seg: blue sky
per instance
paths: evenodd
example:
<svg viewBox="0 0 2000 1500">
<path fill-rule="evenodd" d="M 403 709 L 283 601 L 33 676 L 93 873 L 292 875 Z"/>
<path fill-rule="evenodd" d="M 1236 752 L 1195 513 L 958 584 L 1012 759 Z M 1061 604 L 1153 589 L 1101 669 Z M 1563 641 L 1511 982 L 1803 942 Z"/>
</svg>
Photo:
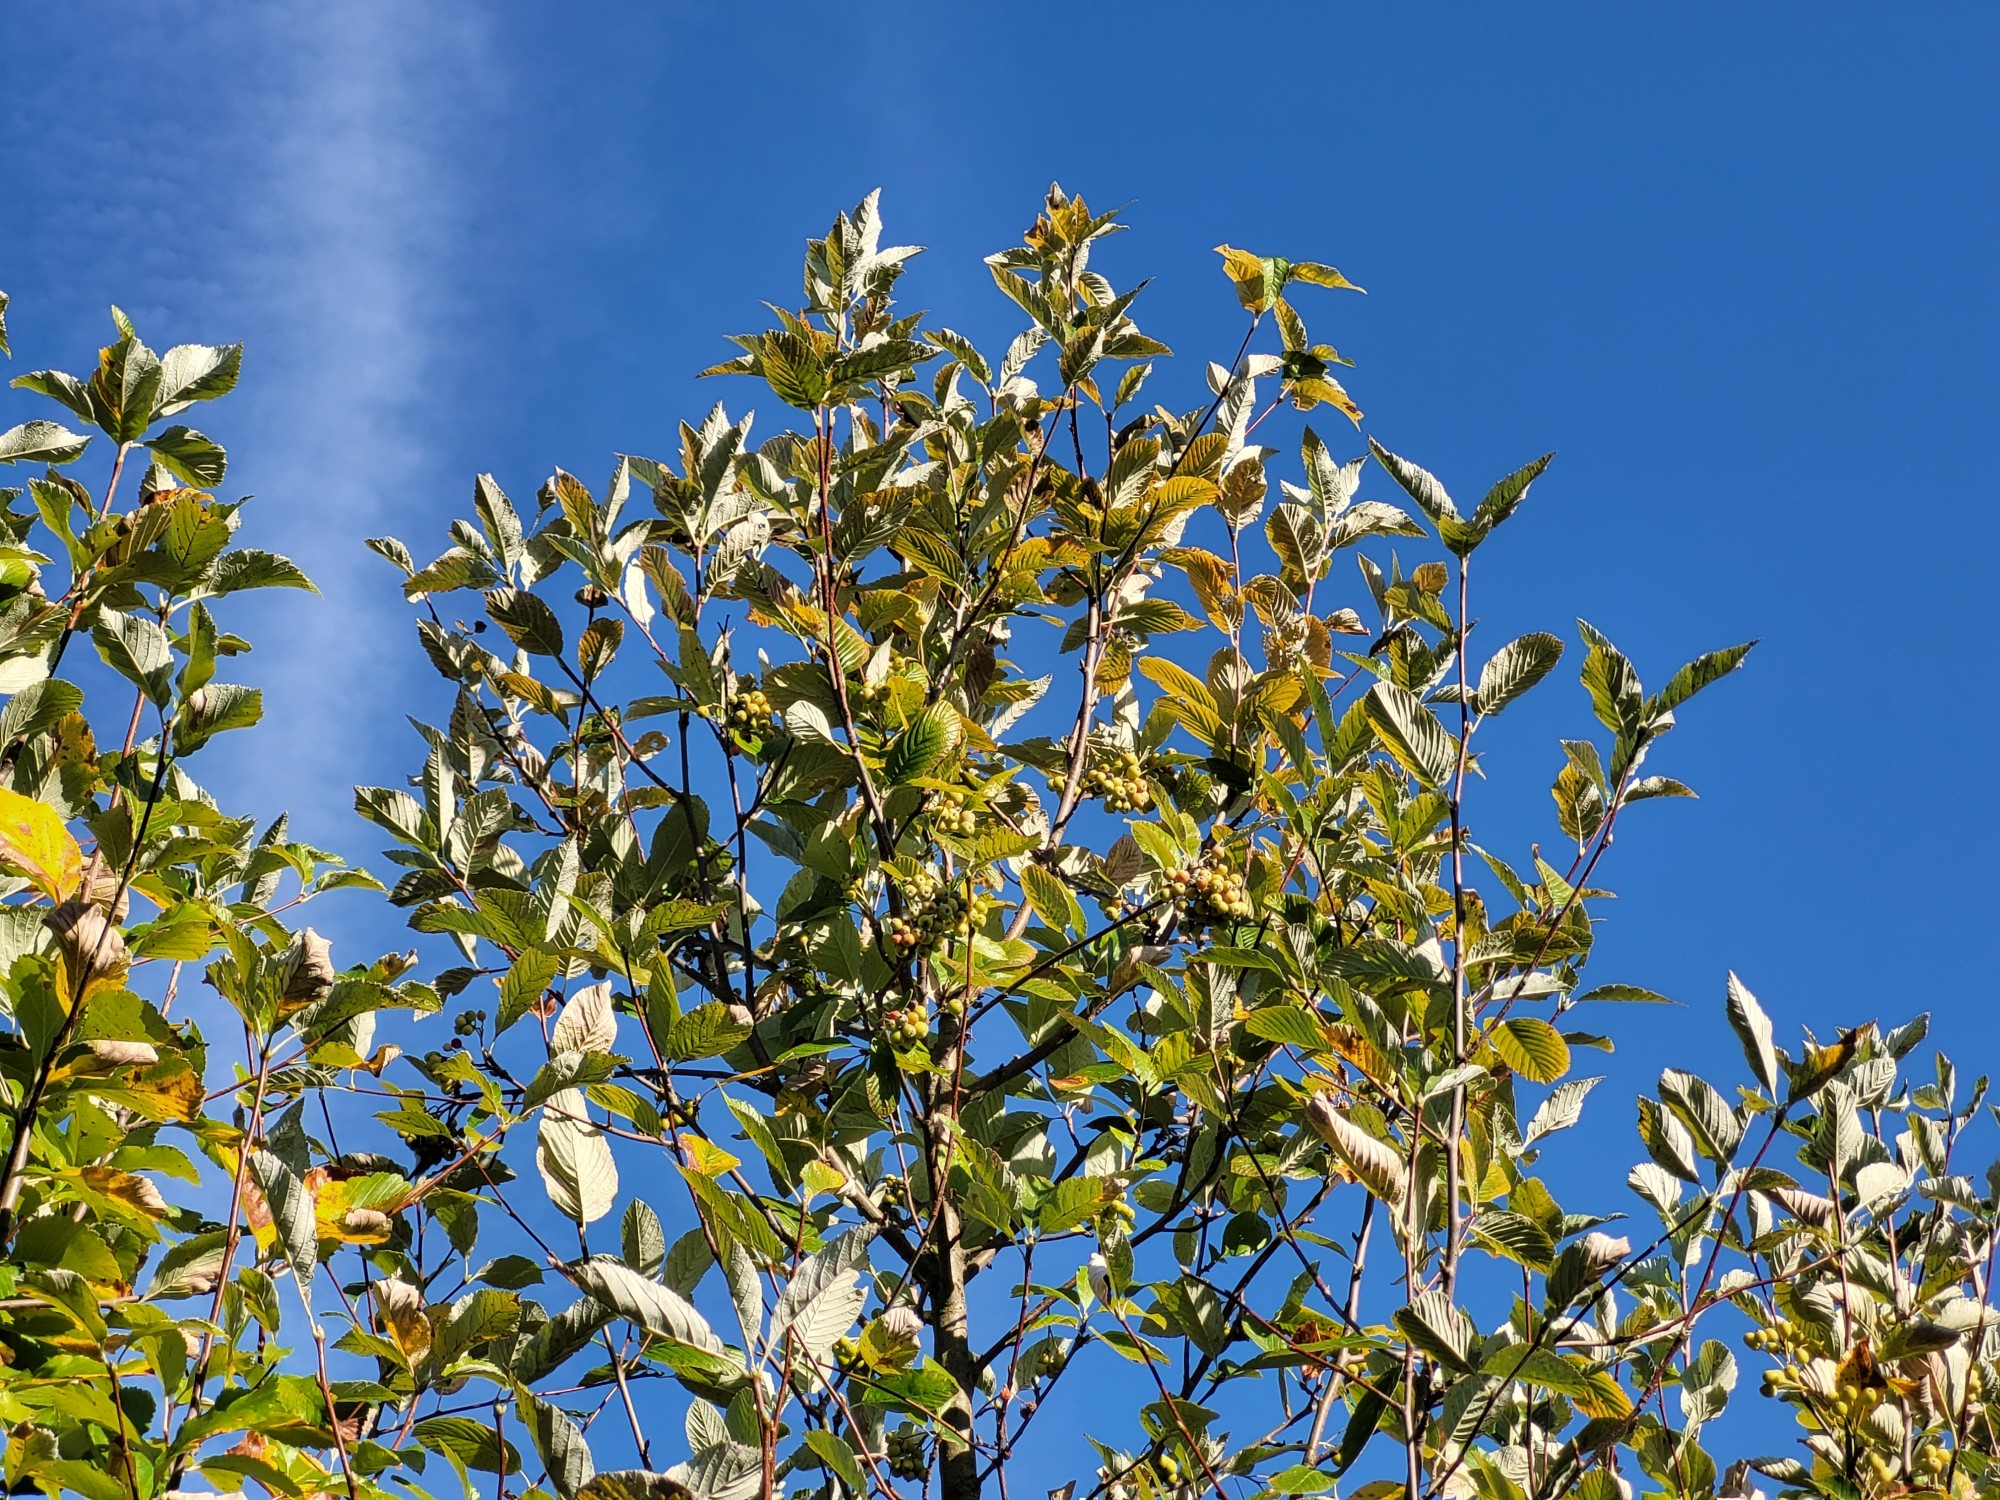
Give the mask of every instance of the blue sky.
<svg viewBox="0 0 2000 1500">
<path fill-rule="evenodd" d="M 1322 304 L 1313 324 L 1359 363 L 1350 384 L 1377 435 L 1466 493 L 1550 447 L 1557 464 L 1484 562 L 1494 638 L 1590 618 L 1658 681 L 1694 651 L 1761 636 L 1749 670 L 1698 702 L 1656 761 L 1705 800 L 1640 809 L 1611 857 L 1602 971 L 1692 1000 L 1692 1011 L 1616 1014 L 1621 1078 L 1731 1046 L 1719 1012 L 1724 971 L 1737 968 L 1786 1030 L 1929 1009 L 1971 1072 L 1984 1061 L 1991 996 L 1958 925 L 1976 932 L 1997 813 L 1982 787 L 1997 729 L 1985 617 L 1994 591 L 2000 128 L 1990 76 L 2000 18 L 1973 5 L 1784 7 L 974 6 L 192 4 L 23 7 L 10 16 L 0 160 L 15 369 L 86 363 L 120 301 L 153 341 L 246 339 L 245 387 L 213 417 L 267 543 L 297 555 L 327 594 L 257 605 L 255 670 L 286 749 L 227 763 L 237 805 L 291 805 L 308 835 L 366 858 L 375 842 L 348 810 L 351 784 L 395 780 L 416 760 L 401 716 L 414 701 L 442 712 L 388 572 L 359 542 L 387 529 L 428 555 L 482 468 L 523 496 L 557 463 L 600 480 L 614 451 L 668 451 L 675 422 L 749 390 L 693 380 L 772 301 L 795 297 L 800 241 L 878 184 L 893 239 L 927 244 L 903 298 L 988 341 L 1014 328 L 979 259 L 1014 239 L 1052 177 L 1097 203 L 1132 203 L 1113 274 L 1157 277 L 1138 312 L 1191 363 L 1234 350 L 1238 315 L 1210 248 L 1220 241 L 1337 264 L 1371 294 Z M 1525 793 L 1474 810 L 1474 837 L 1507 849 L 1544 836 L 1557 736 L 1588 722 L 1569 671 L 1497 732 L 1489 773 Z M 394 942 L 392 928 L 353 901 L 335 919 L 360 946 Z M 1607 1105 L 1608 1172 L 1638 1151 Z"/>
</svg>

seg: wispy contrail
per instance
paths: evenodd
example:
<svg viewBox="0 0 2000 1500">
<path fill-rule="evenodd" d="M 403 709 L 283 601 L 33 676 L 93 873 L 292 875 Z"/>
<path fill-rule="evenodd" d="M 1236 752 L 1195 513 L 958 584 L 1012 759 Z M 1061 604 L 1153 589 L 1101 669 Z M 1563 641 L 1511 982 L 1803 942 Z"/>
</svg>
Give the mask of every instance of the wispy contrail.
<svg viewBox="0 0 2000 1500">
<path fill-rule="evenodd" d="M 362 537 L 396 528 L 420 547 L 437 539 L 436 512 L 467 483 L 445 437 L 471 438 L 447 402 L 467 367 L 469 310 L 460 300 L 481 141 L 491 139 L 499 92 L 486 10 L 371 0 L 216 7 L 168 0 L 145 10 L 81 0 L 59 10 L 22 12 L 13 42 L 45 64 L 13 81 L 0 127 L 0 202 L 6 222 L 0 282 L 14 297 L 15 370 L 46 364 L 87 370 L 92 349 L 112 335 L 105 304 L 121 302 L 156 347 L 184 340 L 246 342 L 243 386 L 198 423 L 230 449 L 226 497 L 256 491 L 242 542 L 292 554 L 321 585 L 325 599 L 252 594 L 227 602 L 224 623 L 255 641 L 255 655 L 224 672 L 266 690 L 267 730 L 218 738 L 193 769 L 229 809 L 261 817 L 289 806 L 297 834 L 358 853 L 375 845 L 351 816 L 350 784 L 392 778 L 411 746 L 401 719 L 423 665 L 389 569 L 360 548 Z M 10 421 L 36 415 L 20 397 Z"/>
<path fill-rule="evenodd" d="M 324 590 L 324 600 L 260 599 L 256 679 L 265 689 L 267 730 L 233 758 L 229 803 L 265 809 L 289 803 L 301 834 L 351 847 L 350 787 L 408 756 L 394 682 L 422 665 L 387 567 L 361 550 L 360 539 L 386 529 L 431 531 L 410 525 L 412 508 L 442 495 L 439 386 L 448 383 L 463 311 L 450 294 L 465 212 L 452 157 L 478 107 L 488 43 L 476 8 L 412 7 L 385 0 L 351 0 L 338 6 L 291 4 L 258 10 L 255 48 L 283 82 L 260 89 L 241 177 L 232 190 L 234 286 L 219 299 L 247 309 L 257 327 L 229 427 L 238 434 L 236 476 L 264 496 L 252 510 L 251 537 L 294 556 Z"/>
</svg>

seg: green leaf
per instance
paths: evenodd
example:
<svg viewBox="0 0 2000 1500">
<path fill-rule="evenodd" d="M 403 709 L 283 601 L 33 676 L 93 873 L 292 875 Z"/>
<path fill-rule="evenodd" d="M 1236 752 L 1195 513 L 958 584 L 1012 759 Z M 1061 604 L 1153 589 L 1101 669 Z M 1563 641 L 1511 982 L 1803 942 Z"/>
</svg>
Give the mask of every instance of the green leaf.
<svg viewBox="0 0 2000 1500">
<path fill-rule="evenodd" d="M 472 588 L 484 589 L 496 581 L 499 575 L 486 557 L 461 548 L 452 548 L 425 567 L 411 574 L 404 582 L 404 596 L 413 602 L 424 594 Z M 375 548 L 393 561 L 399 560 L 389 552 Z"/>
<path fill-rule="evenodd" d="M 1578 621 L 1591 648 L 1581 671 L 1581 680 L 1589 693 L 1599 721 L 1612 730 L 1622 733 L 1636 733 L 1644 708 L 1643 696 L 1638 677 L 1629 660 L 1585 622 Z"/>
<path fill-rule="evenodd" d="M 667 1251 L 664 1231 L 655 1209 L 636 1197 L 628 1206 L 620 1225 L 621 1255 L 627 1265 L 644 1276 L 658 1276 L 663 1266 Z"/>
<path fill-rule="evenodd" d="M 1334 1474 L 1298 1463 L 1273 1475 L 1268 1481 L 1270 1490 L 1283 1495 L 1318 1495 L 1335 1488 L 1337 1481 Z"/>
<path fill-rule="evenodd" d="M 819 1462 L 839 1480 L 849 1495 L 862 1496 L 867 1493 L 866 1481 L 852 1448 L 834 1433 L 823 1429 L 815 1429 L 804 1436 L 804 1445 Z"/>
<path fill-rule="evenodd" d="M 490 474 L 479 474 L 475 482 L 474 508 L 484 535 L 503 571 L 510 571 L 523 554 L 524 530 L 518 511 Z"/>
<path fill-rule="evenodd" d="M 936 349 L 909 340 L 887 339 L 843 355 L 832 362 L 827 377 L 829 388 L 836 389 L 908 370 L 936 356 Z"/>
<path fill-rule="evenodd" d="M 762 336 L 757 357 L 761 372 L 774 394 L 791 406 L 808 411 L 814 410 L 828 393 L 828 377 L 824 362 L 816 350 L 803 338 L 789 332 L 772 332 Z"/>
<path fill-rule="evenodd" d="M 1411 692 L 1390 682 L 1376 682 L 1363 701 L 1371 725 L 1399 764 L 1429 789 L 1440 788 L 1452 778 L 1457 763 L 1458 747 L 1456 739 L 1445 730 L 1434 715 Z"/>
<path fill-rule="evenodd" d="M 1330 549 L 1328 531 L 1305 506 L 1289 503 L 1277 505 L 1266 522 L 1266 539 L 1282 564 L 1285 578 L 1301 589 L 1325 575 Z"/>
<path fill-rule="evenodd" d="M 86 386 L 74 376 L 51 368 L 18 376 L 10 384 L 15 388 L 29 390 L 56 400 L 82 421 L 94 423 L 96 418 Z"/>
<path fill-rule="evenodd" d="M 1638 1101 L 1638 1133 L 1652 1161 L 1669 1173 L 1687 1183 L 1699 1185 L 1701 1178 L 1696 1146 L 1689 1132 L 1676 1116 L 1652 1099 L 1641 1097 Z"/>
<path fill-rule="evenodd" d="M 596 1473 L 588 1445 L 580 1428 L 562 1411 L 524 1389 L 516 1388 L 517 1411 L 529 1429 L 550 1478 L 562 1500 L 573 1500 Z"/>
<path fill-rule="evenodd" d="M 56 679 L 46 679 L 16 692 L 0 710 L 0 743 L 9 743 L 41 732 L 81 706 L 84 696 L 82 690 L 73 684 Z"/>
<path fill-rule="evenodd" d="M 891 744 L 885 758 L 884 774 L 892 784 L 903 785 L 930 773 L 958 747 L 962 732 L 958 712 L 949 703 L 933 702 L 913 719 Z"/>
<path fill-rule="evenodd" d="M 1253 1035 L 1270 1041 L 1293 1046 L 1309 1053 L 1320 1051 L 1326 1047 L 1326 1037 L 1319 1022 L 1308 1012 L 1291 1005 L 1280 1004 L 1268 1006 L 1252 1011 L 1245 1021 L 1245 1029 Z"/>
<path fill-rule="evenodd" d="M 605 617 L 592 620 L 579 638 L 577 649 L 579 671 L 586 681 L 592 681 L 610 665 L 623 639 L 623 623 L 615 617 Z"/>
<path fill-rule="evenodd" d="M 313 1199 L 299 1177 L 273 1153 L 257 1149 L 250 1154 L 250 1176 L 266 1199 L 278 1240 L 301 1287 L 310 1285 L 317 1266 L 317 1226 Z"/>
<path fill-rule="evenodd" d="M 1700 691 L 1737 669 L 1758 642 L 1752 641 L 1700 656 L 1680 669 L 1661 691 L 1651 706 L 1655 711 L 1671 711 Z"/>
<path fill-rule="evenodd" d="M 286 557 L 258 549 L 239 549 L 223 554 L 217 561 L 206 590 L 212 597 L 256 589 L 274 587 L 300 588 L 317 594 L 317 588 L 296 564 Z"/>
<path fill-rule="evenodd" d="M 1719 1166 L 1726 1166 L 1742 1138 L 1744 1127 L 1743 1120 L 1714 1087 L 1696 1075 L 1681 1070 L 1669 1069 L 1662 1072 L 1659 1082 L 1660 1099 L 1683 1123 L 1692 1134 L 1699 1150 Z"/>
<path fill-rule="evenodd" d="M 1214 747 L 1222 737 L 1221 720 L 1215 699 L 1207 685 L 1179 665 L 1164 657 L 1148 656 L 1138 661 L 1139 670 L 1165 691 L 1164 703 L 1181 724 L 1205 744 Z"/>
<path fill-rule="evenodd" d="M 1778 1097 L 1780 1077 L 1774 1045 L 1772 1023 L 1754 996 L 1732 971 L 1727 977 L 1726 1006 L 1730 1024 L 1737 1034 L 1753 1073 L 1774 1099 Z"/>
<path fill-rule="evenodd" d="M 71 462 L 82 454 L 90 441 L 88 436 L 75 433 L 54 422 L 36 419 L 0 433 L 0 463 L 12 464 L 22 462 L 39 463 L 58 466 Z"/>
<path fill-rule="evenodd" d="M 512 967 L 498 982 L 498 1005 L 495 1021 L 496 1031 L 504 1031 L 518 1021 L 549 988 L 561 967 L 561 961 L 555 956 L 535 947 L 528 947 L 519 953 Z"/>
<path fill-rule="evenodd" d="M 1597 1001 L 1672 1005 L 1678 1003 L 1654 991 L 1630 984 L 1611 983 L 1595 987 L 1575 997 L 1575 1003 Z"/>
<path fill-rule="evenodd" d="M 724 1055 L 748 1037 L 753 1027 L 732 1014 L 732 1008 L 711 1000 L 672 1021 L 662 1049 L 672 1061 L 689 1061 Z"/>
<path fill-rule="evenodd" d="M 128 1490 L 108 1465 L 81 1459 L 52 1459 L 39 1466 L 34 1473 L 45 1480 L 56 1493 L 72 1492 L 89 1500 L 128 1500 Z"/>
<path fill-rule="evenodd" d="M 1044 1235 L 1057 1234 L 1078 1227 L 1096 1216 L 1119 1190 L 1109 1179 L 1101 1178 L 1073 1178 L 1056 1183 L 1041 1203 L 1037 1212 L 1037 1226 Z"/>
<path fill-rule="evenodd" d="M 1394 1314 L 1393 1321 L 1411 1345 L 1454 1370 L 1468 1371 L 1476 1333 L 1467 1315 L 1438 1290 L 1419 1294 Z"/>
<path fill-rule="evenodd" d="M 122 444 L 139 440 L 155 416 L 163 369 L 157 356 L 132 333 L 128 322 L 122 339 L 101 351 L 98 368 L 87 386 L 97 422 L 107 434 Z"/>
<path fill-rule="evenodd" d="M 1554 457 L 1552 453 L 1543 456 L 1497 482 L 1482 500 L 1471 519 L 1471 524 L 1481 540 L 1514 513 L 1525 498 L 1531 484 L 1547 467 Z"/>
<path fill-rule="evenodd" d="M 115 671 L 137 685 L 157 708 L 164 709 L 172 698 L 174 662 L 167 635 L 156 622 L 148 618 L 107 609 L 102 611 L 91 637 L 104 661 Z"/>
<path fill-rule="evenodd" d="M 699 1229 L 692 1229 L 681 1235 L 667 1251 L 661 1273 L 665 1283 L 685 1297 L 690 1298 L 714 1261 L 706 1235 Z"/>
<path fill-rule="evenodd" d="M 639 1470 L 618 1470 L 597 1474 L 584 1484 L 578 1495 L 578 1500 L 695 1500 L 694 1493 L 688 1486 L 666 1474 Z"/>
<path fill-rule="evenodd" d="M 1574 1126 L 1581 1117 L 1585 1101 L 1590 1092 L 1602 1078 L 1567 1079 L 1558 1084 L 1544 1100 L 1528 1123 L 1523 1136 L 1523 1144 L 1532 1145 L 1543 1136 Z"/>
<path fill-rule="evenodd" d="M 1503 1210 L 1488 1210 L 1476 1216 L 1471 1223 L 1472 1232 L 1490 1249 L 1533 1269 L 1546 1270 L 1554 1259 L 1555 1247 L 1548 1231 L 1535 1221 L 1520 1213 Z"/>
<path fill-rule="evenodd" d="M 1565 648 L 1561 639 L 1551 634 L 1537 632 L 1525 635 L 1503 646 L 1486 664 L 1479 677 L 1477 692 L 1477 711 L 1482 714 L 1498 713 L 1541 681 L 1559 662 Z"/>
<path fill-rule="evenodd" d="M 984 387 L 992 383 L 991 367 L 970 340 L 950 329 L 938 328 L 925 331 L 922 336 L 953 357 Z"/>
<path fill-rule="evenodd" d="M 848 1334 L 868 1294 L 861 1278 L 867 1266 L 866 1254 L 876 1232 L 870 1227 L 842 1233 L 805 1260 L 786 1285 L 771 1314 L 771 1342 L 776 1345 L 787 1336 L 815 1361 L 824 1357 L 838 1339 Z"/>
<path fill-rule="evenodd" d="M 160 358 L 160 376 L 155 417 L 171 415 L 193 402 L 215 399 L 233 390 L 239 376 L 243 346 L 239 343 L 223 346 L 185 344 L 172 347 Z"/>
<path fill-rule="evenodd" d="M 1037 916 L 1056 932 L 1085 932 L 1085 920 L 1082 908 L 1061 878 L 1039 865 L 1024 863 L 1018 873 L 1023 893 Z"/>
<path fill-rule="evenodd" d="M 221 483 L 227 471 L 227 456 L 222 447 L 201 433 L 185 426 L 176 425 L 159 433 L 145 444 L 164 467 L 186 484 L 203 489 L 213 489 Z"/>
<path fill-rule="evenodd" d="M 617 1314 L 655 1336 L 714 1354 L 722 1354 L 726 1348 L 697 1310 L 677 1293 L 612 1258 L 600 1256 L 564 1267 L 565 1273 L 582 1291 Z"/>
<path fill-rule="evenodd" d="M 559 1211 L 583 1226 L 607 1215 L 614 1204 L 619 1181 L 616 1164 L 603 1131 L 586 1119 L 586 1099 L 579 1089 L 559 1090 L 543 1108 L 538 1134 L 536 1162 L 551 1201 Z"/>
<path fill-rule="evenodd" d="M 1538 1083 L 1553 1083 L 1567 1072 L 1570 1062 L 1569 1048 L 1562 1036 L 1548 1021 L 1535 1017 L 1512 1017 L 1497 1024 L 1491 1034 L 1493 1045 L 1504 1062 L 1516 1073 Z"/>
<path fill-rule="evenodd" d="M 1487 1356 L 1482 1367 L 1485 1373 L 1552 1390 L 1570 1397 L 1587 1415 L 1623 1417 L 1632 1411 L 1632 1402 L 1609 1373 L 1593 1368 L 1581 1359 L 1534 1345 L 1504 1345 Z"/>
<path fill-rule="evenodd" d="M 215 735 L 228 730 L 252 727 L 262 720 L 262 690 L 238 684 L 211 683 L 190 694 L 183 708 L 176 732 L 177 748 L 183 753 L 192 753 Z"/>
<path fill-rule="evenodd" d="M 518 1455 L 511 1444 L 506 1444 L 490 1426 L 467 1417 L 437 1416 L 418 1422 L 411 1433 L 425 1448 L 454 1460 L 464 1468 L 490 1473 L 516 1473 L 520 1467 Z"/>
<path fill-rule="evenodd" d="M 1460 519 L 1456 508 L 1441 483 L 1429 471 L 1396 455 L 1371 438 L 1368 444 L 1375 457 L 1435 525 Z"/>
<path fill-rule="evenodd" d="M 533 654 L 560 659 L 564 656 L 564 637 L 560 621 L 551 607 L 536 594 L 507 587 L 490 589 L 485 596 L 488 612 L 517 646 Z"/>
<path fill-rule="evenodd" d="M 1628 786 L 1623 799 L 1627 803 L 1664 797 L 1686 798 L 1693 799 L 1698 796 L 1691 788 L 1676 780 L 1663 776 L 1650 776 L 1636 780 Z"/>
</svg>

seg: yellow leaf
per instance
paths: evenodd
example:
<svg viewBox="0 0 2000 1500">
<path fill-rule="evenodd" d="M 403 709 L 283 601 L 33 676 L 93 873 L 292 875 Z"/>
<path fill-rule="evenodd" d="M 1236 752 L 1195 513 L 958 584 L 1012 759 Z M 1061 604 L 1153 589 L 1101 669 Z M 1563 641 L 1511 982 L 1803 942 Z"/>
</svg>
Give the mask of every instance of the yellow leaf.
<svg viewBox="0 0 2000 1500">
<path fill-rule="evenodd" d="M 420 1289 L 398 1278 L 377 1281 L 372 1288 L 376 1306 L 378 1329 L 391 1339 L 411 1368 L 421 1362 L 433 1344 L 433 1330 Z"/>
<path fill-rule="evenodd" d="M 1553 1083 L 1567 1073 L 1570 1063 L 1569 1049 L 1564 1038 L 1549 1022 L 1536 1017 L 1513 1017 L 1497 1024 L 1491 1034 L 1492 1045 L 1502 1060 L 1515 1072 L 1537 1083 Z"/>
<path fill-rule="evenodd" d="M 1140 662 L 1139 670 L 1163 689 L 1166 695 L 1164 702 L 1191 733 L 1212 747 L 1222 738 L 1221 720 L 1213 694 L 1202 681 L 1166 658 L 1148 657 Z"/>
<path fill-rule="evenodd" d="M 81 878 L 84 864 L 80 848 L 55 810 L 44 803 L 0 787 L 0 863 L 29 879 L 50 900 L 58 903 L 75 890 Z"/>
<path fill-rule="evenodd" d="M 385 1244 L 394 1230 L 393 1216 L 384 1210 L 395 1201 L 382 1195 L 379 1175 L 338 1178 L 324 1168 L 315 1168 L 306 1175 L 306 1186 L 313 1192 L 317 1235 L 320 1240 L 333 1239 L 352 1244 Z"/>
<path fill-rule="evenodd" d="M 104 1166 L 89 1166 L 81 1169 L 78 1176 L 90 1191 L 151 1217 L 160 1217 L 171 1211 L 160 1189 L 150 1180 L 138 1174 Z"/>
<path fill-rule="evenodd" d="M 811 1195 L 837 1193 L 847 1180 L 846 1175 L 838 1169 L 823 1162 L 815 1160 L 806 1163 L 801 1173 L 801 1181 Z"/>
<path fill-rule="evenodd" d="M 1250 311 L 1259 312 L 1269 308 L 1274 294 L 1267 286 L 1264 260 L 1249 252 L 1222 244 L 1215 249 L 1224 259 L 1226 272 L 1236 287 L 1240 302 Z"/>
<path fill-rule="evenodd" d="M 694 1135 L 684 1135 L 681 1141 L 690 1166 L 704 1177 L 719 1178 L 739 1165 L 739 1159 L 708 1141 Z"/>
<path fill-rule="evenodd" d="M 92 1088 L 93 1093 L 116 1102 L 149 1120 L 190 1123 L 200 1117 L 206 1094 L 201 1077 L 190 1067 L 183 1064 L 163 1072 L 148 1071 L 146 1075 L 133 1081 L 101 1083 Z"/>
</svg>

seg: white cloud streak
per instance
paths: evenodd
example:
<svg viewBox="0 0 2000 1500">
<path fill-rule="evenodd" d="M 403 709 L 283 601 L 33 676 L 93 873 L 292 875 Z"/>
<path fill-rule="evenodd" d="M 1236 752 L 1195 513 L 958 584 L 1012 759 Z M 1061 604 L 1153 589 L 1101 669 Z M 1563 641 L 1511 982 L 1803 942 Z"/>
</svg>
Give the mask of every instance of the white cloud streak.
<svg viewBox="0 0 2000 1500">
<path fill-rule="evenodd" d="M 339 5 L 288 4 L 258 9 L 252 59 L 270 71 L 243 123 L 242 160 L 225 213 L 234 230 L 220 251 L 227 278 L 210 316 L 245 315 L 251 331 L 243 386 L 222 426 L 232 433 L 233 478 L 261 495 L 246 516 L 246 540 L 294 555 L 325 592 L 321 601 L 263 596 L 253 610 L 254 678 L 265 690 L 267 731 L 210 763 L 229 775 L 225 803 L 260 810 L 290 805 L 298 832 L 346 846 L 354 842 L 349 789 L 409 749 L 392 686 L 422 665 L 388 566 L 361 549 L 361 539 L 385 530 L 418 531 L 411 544 L 421 550 L 446 479 L 437 446 L 438 416 L 462 309 L 448 293 L 465 214 L 453 157 L 488 70 L 488 42 L 475 9 L 345 0 Z"/>
</svg>

